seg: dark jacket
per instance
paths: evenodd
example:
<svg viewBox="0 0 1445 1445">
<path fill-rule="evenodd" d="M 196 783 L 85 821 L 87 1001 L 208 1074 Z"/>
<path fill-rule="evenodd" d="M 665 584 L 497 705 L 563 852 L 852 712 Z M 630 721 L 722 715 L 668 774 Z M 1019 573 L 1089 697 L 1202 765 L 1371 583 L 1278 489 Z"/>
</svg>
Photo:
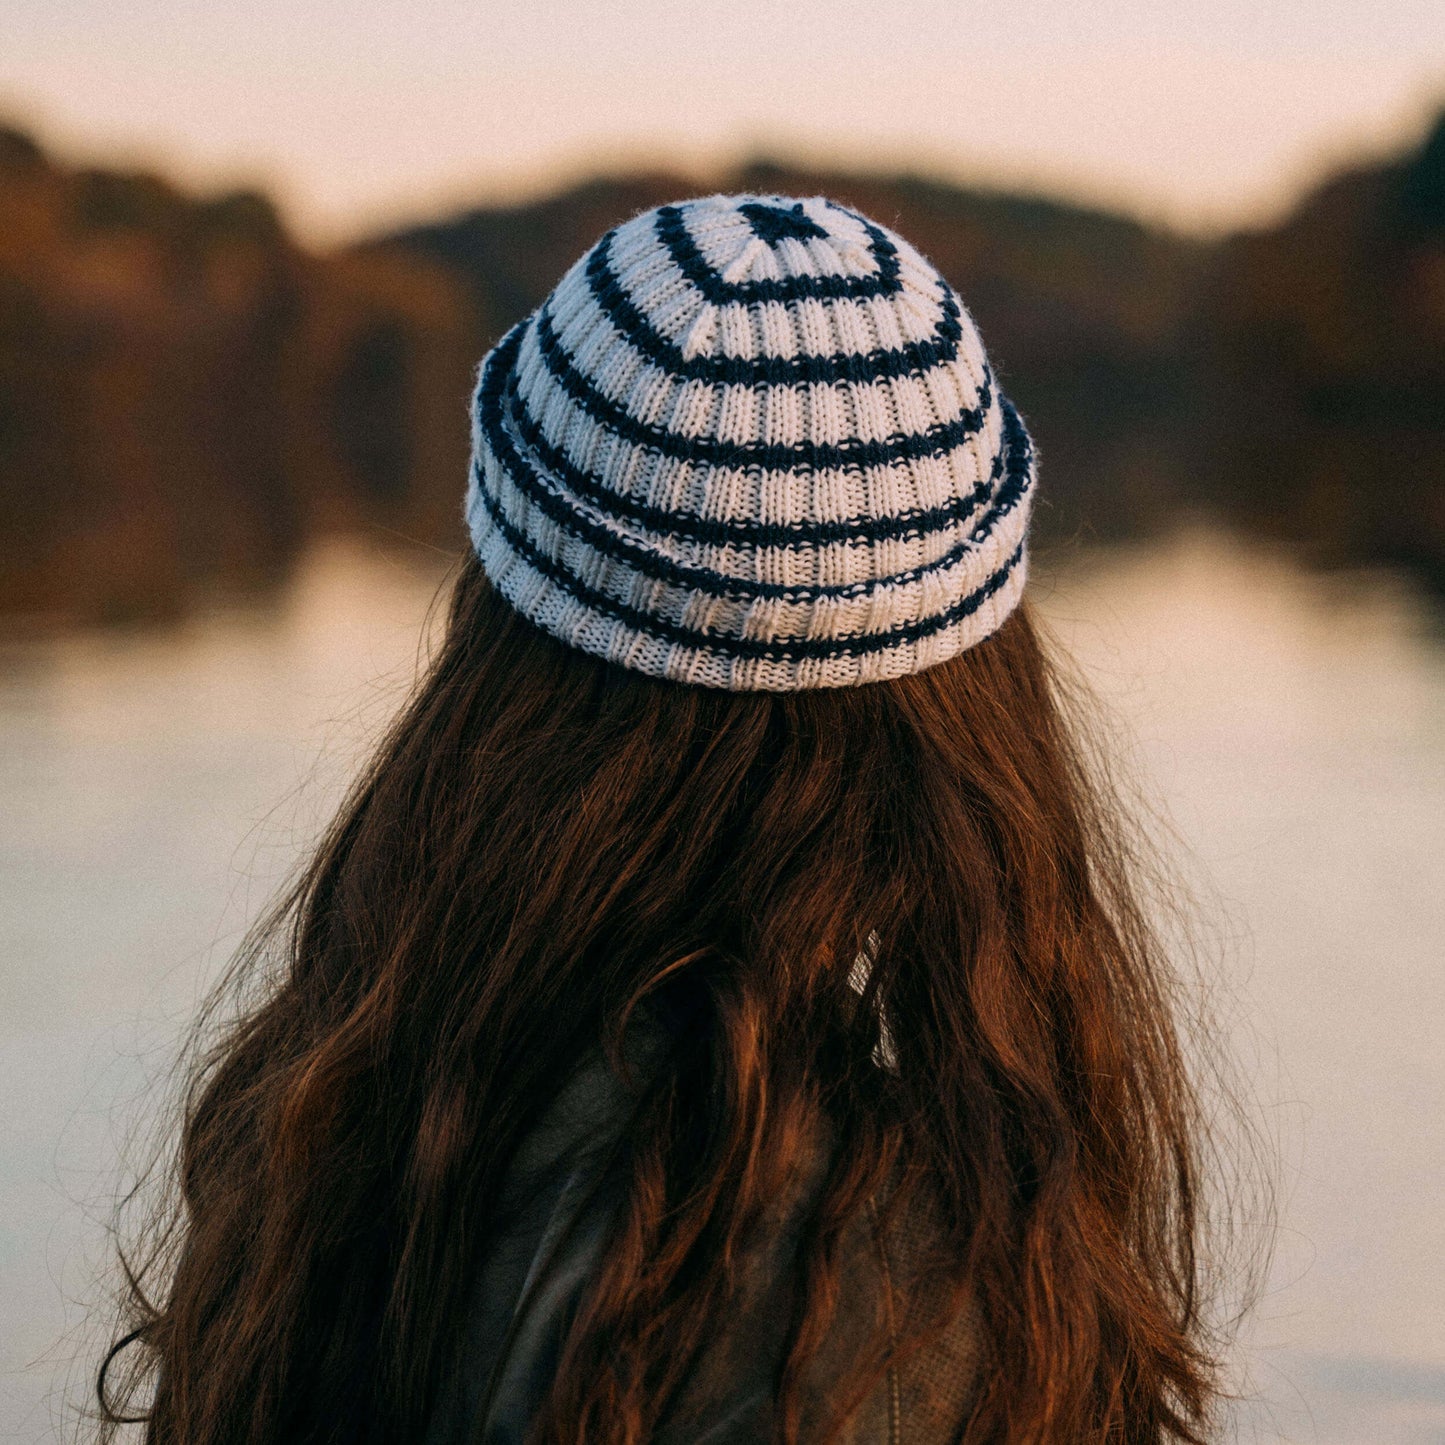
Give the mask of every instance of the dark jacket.
<svg viewBox="0 0 1445 1445">
<path fill-rule="evenodd" d="M 609 1161 L 630 1113 L 631 1097 L 597 1050 L 588 1056 L 515 1155 L 496 1212 L 492 1236 L 480 1269 L 458 1365 L 447 1381 L 424 1445 L 520 1445 L 555 1372 L 568 1319 L 597 1270 L 620 1198 L 620 1183 Z M 653 1438 L 660 1445 L 740 1445 L 772 1439 L 775 1382 L 792 1305 L 788 1263 L 797 1247 L 797 1225 L 827 1164 L 825 1145 L 799 1161 L 797 1186 L 743 1262 L 740 1299 L 717 1330 Z M 813 1362 L 803 1388 L 802 1441 L 817 1438 L 832 1405 L 832 1384 L 847 1367 L 876 1318 L 893 1319 L 898 1295 L 921 1258 L 925 1234 L 915 1219 L 906 1219 L 880 1234 L 871 1208 L 855 1221 L 843 1241 L 841 1290 L 833 1326 Z M 941 1445 L 956 1439 L 967 1416 L 975 1378 L 976 1330 L 966 1310 L 942 1339 L 888 1372 L 840 1436 L 843 1445 Z"/>
</svg>

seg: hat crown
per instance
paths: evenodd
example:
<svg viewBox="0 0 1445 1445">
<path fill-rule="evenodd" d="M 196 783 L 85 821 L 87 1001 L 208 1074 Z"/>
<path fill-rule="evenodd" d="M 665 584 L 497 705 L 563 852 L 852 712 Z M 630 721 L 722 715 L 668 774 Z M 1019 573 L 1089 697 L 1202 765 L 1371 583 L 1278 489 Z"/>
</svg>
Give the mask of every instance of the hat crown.
<svg viewBox="0 0 1445 1445">
<path fill-rule="evenodd" d="M 844 379 L 873 381 L 885 353 L 931 338 L 946 308 L 957 300 L 938 271 L 902 238 L 829 198 L 752 194 L 707 197 L 656 208 L 616 228 L 576 264 L 559 293 L 577 276 L 609 271 L 661 335 L 676 344 L 683 358 L 789 359 L 849 355 L 854 360 Z M 966 333 L 964 354 L 982 370 L 984 351 L 970 320 L 957 308 Z M 802 379 L 839 380 L 817 368 Z M 770 379 L 764 372 L 747 378 L 756 382 Z"/>
<path fill-rule="evenodd" d="M 996 389 L 978 333 L 943 276 L 897 234 L 826 198 L 751 194 L 700 198 L 647 211 L 607 233 L 484 362 L 474 412 L 474 466 L 467 510 L 475 544 L 492 579 L 517 608 L 566 642 L 654 676 L 735 689 L 788 689 L 863 683 L 929 666 L 990 632 L 1013 605 L 1024 580 L 1023 536 L 1033 486 L 1032 453 L 1022 423 Z"/>
</svg>

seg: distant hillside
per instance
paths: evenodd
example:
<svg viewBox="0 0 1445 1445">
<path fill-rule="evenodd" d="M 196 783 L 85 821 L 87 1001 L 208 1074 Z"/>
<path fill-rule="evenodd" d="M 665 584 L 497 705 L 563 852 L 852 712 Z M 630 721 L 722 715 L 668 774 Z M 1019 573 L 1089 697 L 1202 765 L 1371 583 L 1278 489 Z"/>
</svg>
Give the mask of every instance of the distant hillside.
<svg viewBox="0 0 1445 1445">
<path fill-rule="evenodd" d="M 459 498 L 465 474 L 465 398 L 481 351 L 544 296 L 570 262 L 607 227 L 648 206 L 698 191 L 685 176 L 654 174 L 595 180 L 526 206 L 482 208 L 319 257 L 299 249 L 263 196 L 189 197 L 157 177 L 57 166 L 23 133 L 0 130 L 0 611 L 80 621 L 173 615 L 217 589 L 268 586 L 316 532 L 355 525 L 460 547 Z M 1146 533 L 1198 508 L 1297 544 L 1321 560 L 1407 564 L 1445 590 L 1445 116 L 1419 149 L 1395 162 L 1329 179 L 1281 227 L 1207 246 L 1103 211 L 910 177 L 823 173 L 758 162 L 708 187 L 836 196 L 899 228 L 938 263 L 973 312 L 1005 383 L 1037 434 L 1042 458 L 1041 534 L 1056 541 Z"/>
<path fill-rule="evenodd" d="M 0 612 L 77 622 L 175 616 L 215 590 L 263 588 L 284 575 L 305 541 L 322 529 L 370 523 L 421 536 L 452 538 L 465 459 L 465 399 L 480 340 L 472 309 L 447 271 L 398 254 L 307 255 L 291 242 L 272 206 L 258 194 L 192 199 L 154 176 L 58 167 L 19 132 L 0 130 Z"/>
<path fill-rule="evenodd" d="M 1443 114 L 1420 147 L 1396 163 L 1337 175 L 1307 197 L 1279 229 L 1232 238 L 1220 248 L 1199 303 L 1201 344 L 1206 348 L 1207 414 L 1213 423 L 1207 475 L 1212 496 L 1245 526 L 1263 528 L 1328 558 L 1361 558 L 1412 567 L 1445 593 L 1445 118 Z"/>
</svg>

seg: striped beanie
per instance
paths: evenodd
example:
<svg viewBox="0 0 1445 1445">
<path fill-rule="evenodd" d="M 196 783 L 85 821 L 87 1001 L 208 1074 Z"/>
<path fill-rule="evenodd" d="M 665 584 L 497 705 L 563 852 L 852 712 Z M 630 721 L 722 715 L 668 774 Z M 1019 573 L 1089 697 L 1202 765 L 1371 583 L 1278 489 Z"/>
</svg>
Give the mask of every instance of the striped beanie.
<svg viewBox="0 0 1445 1445">
<path fill-rule="evenodd" d="M 974 325 L 939 272 L 897 234 L 828 199 L 721 194 L 649 210 L 606 234 L 483 360 L 473 404 L 473 460 L 465 510 L 473 544 L 492 583 L 517 611 L 566 644 L 653 677 L 730 690 L 779 691 L 858 685 L 919 671 L 956 654 L 995 631 L 1019 600 L 1026 574 L 1025 535 L 1034 486 L 1033 448 L 1021 420 L 996 384 Z"/>
</svg>

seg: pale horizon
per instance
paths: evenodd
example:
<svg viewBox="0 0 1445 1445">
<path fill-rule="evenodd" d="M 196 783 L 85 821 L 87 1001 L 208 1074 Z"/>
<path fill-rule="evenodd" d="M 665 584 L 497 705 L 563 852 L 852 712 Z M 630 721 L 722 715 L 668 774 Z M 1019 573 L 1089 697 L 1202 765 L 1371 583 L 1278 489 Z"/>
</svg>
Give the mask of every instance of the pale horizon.
<svg viewBox="0 0 1445 1445">
<path fill-rule="evenodd" d="M 255 185 L 274 196 L 298 237 L 321 246 L 468 205 L 520 200 L 587 174 L 657 167 L 705 176 L 757 154 L 821 166 L 904 169 L 957 183 L 1007 187 L 1130 212 L 1150 222 L 1206 233 L 1272 221 L 1329 169 L 1407 148 L 1445 101 L 1445 33 L 1431 0 L 1283 0 L 1264 13 L 1250 0 L 1189 0 L 1169 9 L 1129 0 L 1083 12 L 1058 0 L 1005 0 L 984 9 L 940 0 L 865 6 L 858 0 L 738 0 L 724 11 L 685 10 L 660 0 L 618 0 L 608 6 L 534 0 L 523 10 L 424 0 L 407 7 L 317 0 L 302 13 L 282 0 L 259 0 L 243 14 L 138 0 L 122 14 L 93 0 L 18 0 L 0 73 L 0 120 L 27 130 L 63 162 L 151 168 L 197 191 Z"/>
</svg>

